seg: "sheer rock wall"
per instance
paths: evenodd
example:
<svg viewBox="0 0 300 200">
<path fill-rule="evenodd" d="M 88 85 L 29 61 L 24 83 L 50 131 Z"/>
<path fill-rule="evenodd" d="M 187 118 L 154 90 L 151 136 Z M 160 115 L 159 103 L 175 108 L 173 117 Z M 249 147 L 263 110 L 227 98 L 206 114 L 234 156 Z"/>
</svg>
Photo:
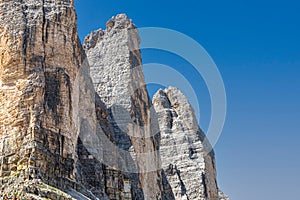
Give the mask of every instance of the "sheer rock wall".
<svg viewBox="0 0 300 200">
<path fill-rule="evenodd" d="M 81 76 L 80 71 L 88 71 L 88 65 L 85 61 L 85 54 L 78 38 L 76 17 L 73 0 L 8 0 L 0 2 L 0 137 L 0 168 L 1 192 L 43 193 L 37 185 L 48 184 L 62 189 L 73 188 L 81 188 L 80 184 L 76 183 L 77 143 L 80 126 L 80 120 L 78 116 L 80 100 L 79 93 L 86 84 L 78 81 L 86 78 Z M 94 97 L 94 90 L 92 86 L 88 89 L 93 95 L 80 95 L 89 98 Z M 31 185 L 30 181 L 38 183 L 28 187 L 23 185 Z M 95 108 L 94 109 L 94 123 L 96 123 Z"/>
<path fill-rule="evenodd" d="M 157 113 L 161 132 L 161 136 L 160 153 L 163 167 L 167 180 L 171 186 L 175 199 L 181 199 L 218 200 L 219 198 L 216 176 L 216 167 L 214 155 L 214 152 L 207 152 L 204 144 L 203 143 L 205 135 L 199 127 L 193 109 L 186 98 L 181 91 L 174 87 L 170 87 L 164 90 L 159 90 L 154 96 L 152 102 Z"/>
<path fill-rule="evenodd" d="M 214 154 L 205 151 L 202 141 L 205 136 L 199 128 L 191 107 L 181 92 L 173 88 L 158 92 L 153 100 L 155 110 L 151 109 L 151 104 L 145 84 L 143 72 L 138 32 L 132 21 L 122 14 L 112 18 L 106 25 L 106 30 L 95 31 L 85 38 L 84 50 L 78 38 L 76 17 L 73 0 L 7 0 L 0 2 L 0 193 L 18 193 L 29 199 L 47 198 L 52 199 L 200 199 L 211 200 L 228 198 L 217 189 Z M 174 142 L 180 146 L 173 146 Z"/>
<path fill-rule="evenodd" d="M 143 74 L 141 66 L 142 64 L 139 46 L 139 39 L 136 27 L 125 15 L 118 15 L 107 22 L 105 31 L 101 30 L 95 31 L 86 37 L 84 45 L 91 69 L 91 74 L 96 92 L 107 107 L 110 123 L 113 128 L 113 140 L 120 150 L 119 154 L 131 152 L 131 155 L 125 163 L 126 169 L 122 164 L 118 165 L 119 169 L 129 172 L 124 174 L 131 182 L 134 193 L 137 198 L 153 199 L 160 198 L 161 194 L 160 174 L 157 168 L 159 164 L 158 145 L 157 139 L 151 131 L 150 106 L 150 102 L 146 88 Z M 136 164 L 132 169 L 130 161 Z M 153 154 L 153 156 L 144 156 L 148 153 Z"/>
</svg>

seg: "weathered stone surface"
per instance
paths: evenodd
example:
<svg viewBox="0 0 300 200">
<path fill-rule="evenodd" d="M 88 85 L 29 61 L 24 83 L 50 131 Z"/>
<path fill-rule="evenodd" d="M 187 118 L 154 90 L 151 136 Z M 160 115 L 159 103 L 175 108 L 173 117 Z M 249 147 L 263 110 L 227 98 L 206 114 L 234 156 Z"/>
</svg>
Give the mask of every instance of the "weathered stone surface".
<svg viewBox="0 0 300 200">
<path fill-rule="evenodd" d="M 113 18 L 107 22 L 105 31 L 99 30 L 91 33 L 85 40 L 85 45 L 86 52 L 91 68 L 91 74 L 96 91 L 107 108 L 110 123 L 113 128 L 113 140 L 120 150 L 120 152 L 131 152 L 130 162 L 135 162 L 138 171 L 131 171 L 128 163 L 124 165 L 124 163 L 117 166 L 124 171 L 128 171 L 130 174 L 125 174 L 131 182 L 136 182 L 135 178 L 131 172 L 138 172 L 139 185 L 131 185 L 134 191 L 138 191 L 140 186 L 142 189 L 142 193 L 138 192 L 132 192 L 138 196 L 133 198 L 157 199 L 161 197 L 161 179 L 159 171 L 157 169 L 159 163 L 158 146 L 157 138 L 152 135 L 150 113 L 150 102 L 146 88 L 141 66 L 142 65 L 139 47 L 139 38 L 136 27 L 126 16 L 121 14 Z M 154 156 L 145 156 L 145 153 L 152 153 Z"/>
<path fill-rule="evenodd" d="M 161 138 L 160 153 L 162 162 L 162 166 L 167 179 L 166 181 L 170 186 L 175 199 L 183 199 L 216 200 L 220 199 L 216 178 L 216 167 L 215 163 L 214 152 L 206 152 L 206 145 L 203 143 L 205 136 L 201 129 L 199 127 L 193 109 L 186 98 L 181 91 L 174 87 L 170 87 L 164 90 L 159 90 L 154 96 L 152 101 L 155 109 L 158 115 L 158 119 L 161 133 Z"/>
<path fill-rule="evenodd" d="M 221 191 L 219 189 L 219 200 L 230 200 L 230 198 Z"/>
<path fill-rule="evenodd" d="M 158 118 L 151 106 L 143 75 L 138 32 L 132 21 L 124 15 L 118 15 L 107 22 L 106 29 L 92 32 L 86 39 L 84 44 L 86 55 L 78 38 L 76 17 L 73 0 L 7 0 L 0 3 L 0 193 L 17 193 L 28 199 L 189 199 L 229 200 L 217 189 L 214 154 L 205 151 L 205 147 L 202 142 L 205 136 L 199 128 L 191 107 L 185 97 L 177 90 L 173 88 L 158 93 L 153 100 Z M 92 67 L 90 72 L 88 61 Z"/>
<path fill-rule="evenodd" d="M 79 81 L 86 78 L 79 71 L 87 71 L 88 67 L 82 47 L 78 38 L 76 16 L 74 9 L 73 0 L 12 0 L 10 1 L 1 1 L 0 6 L 0 152 L 0 175 L 1 185 L 0 192 L 8 193 L 14 191 L 29 193 L 33 192 L 30 188 L 37 187 L 36 191 L 44 184 L 52 185 L 66 191 L 70 188 L 75 188 L 84 191 L 84 187 L 76 183 L 76 171 L 77 155 L 76 148 L 80 127 L 79 112 L 88 113 L 87 109 L 79 111 L 81 102 L 80 95 L 91 99 L 94 95 L 93 87 L 87 89 L 85 82 Z M 38 182 L 33 182 L 35 186 L 30 186 L 28 190 L 20 184 L 26 180 L 42 180 Z M 95 107 L 92 111 L 95 125 L 96 124 Z M 45 194 L 38 191 L 39 196 Z M 95 100 L 83 100 L 88 102 Z M 92 93 L 89 98 L 88 93 Z M 56 195 L 58 200 L 60 195 Z"/>
</svg>

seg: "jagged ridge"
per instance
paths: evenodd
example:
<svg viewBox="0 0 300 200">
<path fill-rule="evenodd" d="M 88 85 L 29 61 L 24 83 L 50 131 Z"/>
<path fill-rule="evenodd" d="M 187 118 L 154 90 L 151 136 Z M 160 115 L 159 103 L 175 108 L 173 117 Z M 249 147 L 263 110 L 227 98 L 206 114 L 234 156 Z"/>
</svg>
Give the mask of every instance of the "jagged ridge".
<svg viewBox="0 0 300 200">
<path fill-rule="evenodd" d="M 198 126 L 191 108 L 186 99 L 177 89 L 171 88 L 165 91 L 160 90 L 153 100 L 155 108 L 158 113 L 159 118 L 150 118 L 154 116 L 143 75 L 138 33 L 134 23 L 123 14 L 114 17 L 106 23 L 106 30 L 93 31 L 85 40 L 85 54 L 78 38 L 76 16 L 74 9 L 74 2 L 69 0 L 57 0 L 23 1 L 6 1 L 0 3 L 0 94 L 0 169 L 1 193 L 18 193 L 22 196 L 32 199 L 48 198 L 55 199 L 176 199 L 184 198 L 193 199 L 219 199 L 218 190 L 215 179 L 215 167 L 213 153 L 206 153 L 201 141 L 205 136 Z M 181 164 L 173 153 L 168 151 L 168 144 L 175 140 L 181 142 L 185 149 L 177 149 L 185 162 Z M 201 177 L 198 185 L 188 185 L 193 175 Z M 106 137 L 116 148 L 111 149 L 103 142 Z M 181 170 L 188 165 L 193 172 Z M 150 152 L 151 157 L 142 156 Z M 179 191 L 175 184 L 181 184 Z M 176 127 L 180 127 L 181 131 L 175 131 Z M 165 136 L 172 135 L 172 139 Z M 114 163 L 109 166 L 107 162 Z M 90 72 L 88 60 L 91 66 Z M 182 136 L 189 140 L 184 140 Z"/>
</svg>

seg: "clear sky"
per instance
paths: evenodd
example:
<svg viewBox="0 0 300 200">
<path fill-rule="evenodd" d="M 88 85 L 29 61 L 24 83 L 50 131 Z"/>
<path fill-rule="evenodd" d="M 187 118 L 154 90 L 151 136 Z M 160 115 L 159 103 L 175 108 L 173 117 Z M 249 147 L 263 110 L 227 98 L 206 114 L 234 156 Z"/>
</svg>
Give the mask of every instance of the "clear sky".
<svg viewBox="0 0 300 200">
<path fill-rule="evenodd" d="M 191 0 L 179 1 L 161 0 L 141 1 L 125 0 L 75 0 L 78 16 L 79 32 L 81 39 L 91 31 L 105 26 L 106 20 L 119 13 L 126 13 L 138 27 L 164 27 L 179 31 L 193 38 L 205 48 L 217 65 L 225 83 L 228 102 L 228 109 L 226 123 L 222 134 L 215 148 L 218 170 L 218 179 L 220 188 L 234 200 L 299 200 L 300 173 L 300 136 L 299 132 L 300 120 L 300 4 L 299 0 L 271 1 L 258 0 L 246 1 L 213 1 Z M 201 112 L 200 124 L 205 131 L 210 118 L 210 98 L 202 79 L 193 73 L 190 64 L 183 59 L 167 52 L 150 50 L 143 50 L 143 63 L 153 62 L 165 64 L 174 67 L 186 76 L 193 85 L 200 100 Z M 153 94 L 154 90 L 151 86 L 149 94 Z"/>
</svg>

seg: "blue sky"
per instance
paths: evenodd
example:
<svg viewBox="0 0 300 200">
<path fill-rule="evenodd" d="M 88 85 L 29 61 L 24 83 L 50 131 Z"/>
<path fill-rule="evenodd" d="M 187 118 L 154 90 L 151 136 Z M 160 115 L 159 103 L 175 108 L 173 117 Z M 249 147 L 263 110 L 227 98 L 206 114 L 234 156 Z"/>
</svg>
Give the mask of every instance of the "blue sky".
<svg viewBox="0 0 300 200">
<path fill-rule="evenodd" d="M 228 109 L 226 122 L 222 135 L 215 148 L 217 159 L 219 187 L 234 200 L 290 200 L 299 198 L 298 189 L 300 185 L 300 136 L 299 132 L 300 116 L 300 2 L 295 0 L 277 1 L 214 1 L 189 0 L 181 1 L 157 0 L 147 1 L 119 0 L 86 1 L 75 0 L 78 16 L 80 38 L 82 39 L 91 31 L 105 26 L 106 20 L 119 13 L 126 13 L 138 27 L 164 27 L 179 31 L 193 38 L 205 48 L 217 65 L 225 83 L 228 102 Z M 210 116 L 210 101 L 209 94 L 201 77 L 194 73 L 189 63 L 175 55 L 167 52 L 152 50 L 143 50 L 143 63 L 155 62 L 170 65 L 185 75 L 194 87 L 200 101 L 201 113 L 200 123 L 204 130 L 208 127 Z M 154 87 L 150 87 L 150 94 L 154 92 Z"/>
</svg>

